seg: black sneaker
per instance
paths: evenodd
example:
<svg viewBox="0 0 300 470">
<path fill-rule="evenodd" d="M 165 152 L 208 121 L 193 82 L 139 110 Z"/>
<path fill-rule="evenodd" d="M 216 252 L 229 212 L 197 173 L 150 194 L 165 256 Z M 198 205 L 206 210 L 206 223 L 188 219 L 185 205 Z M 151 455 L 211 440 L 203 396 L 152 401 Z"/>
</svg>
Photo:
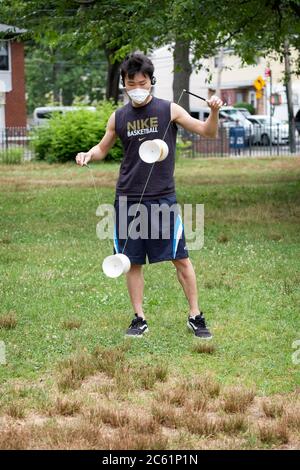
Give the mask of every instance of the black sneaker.
<svg viewBox="0 0 300 470">
<path fill-rule="evenodd" d="M 189 317 L 187 322 L 187 326 L 194 332 L 195 336 L 201 339 L 209 340 L 212 339 L 212 335 L 208 329 L 207 329 L 203 312 L 200 312 L 200 314 L 195 316 L 193 319 L 193 317 Z"/>
<path fill-rule="evenodd" d="M 126 333 L 126 336 L 135 337 L 142 337 L 144 333 L 149 331 L 148 328 L 147 321 L 142 318 L 137 315 L 139 314 L 135 314 L 135 318 L 132 321 Z"/>
</svg>

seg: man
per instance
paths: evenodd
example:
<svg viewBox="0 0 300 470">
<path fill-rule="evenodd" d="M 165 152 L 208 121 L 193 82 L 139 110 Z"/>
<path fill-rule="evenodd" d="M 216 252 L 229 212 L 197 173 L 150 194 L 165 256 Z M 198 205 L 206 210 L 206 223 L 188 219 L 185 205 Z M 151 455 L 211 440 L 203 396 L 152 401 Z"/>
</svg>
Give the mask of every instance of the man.
<svg viewBox="0 0 300 470">
<path fill-rule="evenodd" d="M 126 216 L 128 224 L 134 219 L 128 214 L 131 204 L 137 204 L 141 199 L 148 212 L 151 226 L 151 208 L 155 203 L 159 207 L 166 203 L 170 207 L 177 203 L 173 176 L 176 141 L 177 125 L 181 126 L 187 130 L 205 137 L 216 137 L 218 128 L 218 112 L 223 103 L 218 97 L 214 96 L 207 102 L 211 110 L 210 115 L 205 122 L 192 118 L 180 105 L 151 96 L 151 86 L 155 84 L 154 67 L 149 58 L 139 53 L 133 53 L 126 57 L 121 66 L 121 75 L 124 86 L 130 102 L 112 114 L 108 121 L 105 135 L 100 142 L 86 153 L 81 152 L 76 155 L 76 163 L 81 166 L 91 161 L 104 159 L 119 135 L 124 148 L 124 157 L 121 164 L 119 177 L 116 188 L 115 206 L 115 234 L 114 253 L 124 252 L 131 260 L 131 268 L 126 275 L 128 289 L 135 316 L 127 332 L 127 336 L 141 337 L 149 329 L 143 309 L 143 297 L 144 281 L 142 267 L 146 262 L 146 254 L 150 263 L 162 261 L 172 261 L 177 271 L 177 277 L 183 289 L 189 304 L 189 314 L 187 324 L 197 338 L 211 340 L 212 336 L 206 325 L 203 313 L 199 307 L 195 272 L 186 248 L 183 227 L 180 217 L 170 223 L 170 238 L 134 239 L 128 236 L 120 238 L 118 230 L 120 215 L 124 209 L 120 197 L 127 196 Z M 142 142 L 156 138 L 165 140 L 170 151 L 166 159 L 154 165 L 149 176 L 151 166 L 143 161 L 139 156 L 138 150 Z M 160 236 L 164 228 L 160 225 L 158 229 Z"/>
</svg>

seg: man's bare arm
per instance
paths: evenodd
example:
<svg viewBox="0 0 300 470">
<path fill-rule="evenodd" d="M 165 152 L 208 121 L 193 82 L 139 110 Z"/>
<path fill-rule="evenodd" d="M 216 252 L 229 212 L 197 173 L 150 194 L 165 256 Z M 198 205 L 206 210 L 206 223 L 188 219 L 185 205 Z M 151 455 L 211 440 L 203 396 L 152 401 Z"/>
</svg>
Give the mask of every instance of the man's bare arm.
<svg viewBox="0 0 300 470">
<path fill-rule="evenodd" d="M 75 159 L 77 164 L 81 166 L 85 165 L 90 161 L 103 160 L 106 156 L 111 148 L 115 144 L 117 136 L 115 130 L 115 113 L 113 113 L 108 120 L 105 134 L 99 143 L 93 147 L 87 152 L 81 152 L 76 155 Z"/>
<path fill-rule="evenodd" d="M 210 100 L 208 100 L 208 104 L 211 109 L 210 114 L 206 121 L 201 121 L 192 117 L 180 106 L 175 103 L 171 103 L 171 119 L 178 124 L 188 131 L 193 133 L 198 134 L 204 137 L 209 137 L 213 138 L 217 137 L 218 127 L 218 118 L 219 110 L 223 103 L 218 97 L 212 96 Z"/>
</svg>

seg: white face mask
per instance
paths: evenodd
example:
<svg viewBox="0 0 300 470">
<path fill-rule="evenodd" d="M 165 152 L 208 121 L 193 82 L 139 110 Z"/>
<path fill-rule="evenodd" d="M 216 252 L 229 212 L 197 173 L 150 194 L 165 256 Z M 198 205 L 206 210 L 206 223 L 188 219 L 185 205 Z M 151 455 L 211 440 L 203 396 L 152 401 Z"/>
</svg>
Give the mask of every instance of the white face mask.
<svg viewBox="0 0 300 470">
<path fill-rule="evenodd" d="M 138 104 L 142 104 L 147 98 L 150 94 L 150 91 L 145 89 L 137 88 L 134 89 L 127 92 L 132 101 L 133 101 Z"/>
</svg>

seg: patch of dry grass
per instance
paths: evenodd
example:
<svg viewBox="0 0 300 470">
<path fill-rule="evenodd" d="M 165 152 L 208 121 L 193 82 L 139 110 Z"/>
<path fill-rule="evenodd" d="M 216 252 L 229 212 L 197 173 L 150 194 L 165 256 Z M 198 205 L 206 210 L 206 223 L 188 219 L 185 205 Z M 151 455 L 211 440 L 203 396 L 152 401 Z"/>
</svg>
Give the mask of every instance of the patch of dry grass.
<svg viewBox="0 0 300 470">
<path fill-rule="evenodd" d="M 6 429 L 2 429 L 0 433 L 0 450 L 20 450 L 28 448 L 29 444 L 32 439 L 32 437 L 28 431 L 20 428 L 16 424 Z"/>
<path fill-rule="evenodd" d="M 105 424 L 115 428 L 123 427 L 124 426 L 128 426 L 130 419 L 129 415 L 125 412 L 113 408 L 105 407 L 103 405 L 96 408 L 91 409 L 88 414 L 88 420 L 94 424 Z"/>
<path fill-rule="evenodd" d="M 198 436 L 212 437 L 216 435 L 218 431 L 218 426 L 217 422 L 213 419 L 203 414 L 197 413 L 193 413 L 189 414 L 183 413 L 181 416 L 181 425 L 186 427 L 186 428 L 190 433 L 200 435 Z"/>
<path fill-rule="evenodd" d="M 207 374 L 200 377 L 195 378 L 187 383 L 187 386 L 189 390 L 193 391 L 197 391 L 203 395 L 204 396 L 212 398 L 219 396 L 221 388 L 220 384 L 219 383 L 212 374 Z"/>
<path fill-rule="evenodd" d="M 80 320 L 72 319 L 68 320 L 67 320 L 62 323 L 62 328 L 65 329 L 69 330 L 76 329 L 80 328 L 80 327 L 82 323 Z"/>
<path fill-rule="evenodd" d="M 129 347 L 126 343 L 124 346 L 113 348 L 104 348 L 99 346 L 95 348 L 93 352 L 93 356 L 95 364 L 96 369 L 107 374 L 109 377 L 114 377 L 116 373 L 125 362 L 125 354 Z"/>
<path fill-rule="evenodd" d="M 205 343 L 203 342 L 199 342 L 195 344 L 194 344 L 192 348 L 192 351 L 196 353 L 203 354 L 212 354 L 216 351 L 216 347 L 213 343 L 209 342 Z"/>
<path fill-rule="evenodd" d="M 53 389 L 53 401 L 42 409 L 42 415 L 26 414 L 17 428 L 14 420 L 21 419 L 18 411 L 12 410 L 6 423 L 0 434 L 0 449 L 95 449 L 142 450 L 172 448 L 179 443 L 179 436 L 183 436 L 184 442 L 191 443 L 189 448 L 225 448 L 239 448 L 245 445 L 254 448 L 279 447 L 283 445 L 296 446 L 299 414 L 292 414 L 298 397 L 291 397 L 287 409 L 283 410 L 280 420 L 269 420 L 268 415 L 277 418 L 281 413 L 282 398 L 276 398 L 253 401 L 253 392 L 245 395 L 248 390 L 238 386 L 223 390 L 220 398 L 220 386 L 213 376 L 207 375 L 182 382 L 173 378 L 159 388 L 154 394 L 147 389 L 142 389 L 142 396 L 138 397 L 139 414 L 136 410 L 136 395 L 130 395 L 116 406 L 115 395 L 118 391 L 116 377 L 110 378 L 98 373 L 93 377 L 82 379 L 86 372 L 85 366 L 78 376 L 85 383 L 80 389 L 67 395 L 57 395 L 57 391 Z M 104 384 L 113 388 L 113 395 L 108 398 L 101 394 L 89 393 L 93 384 L 101 384 L 101 377 L 110 382 Z M 140 384 L 131 390 L 134 394 L 141 394 Z M 233 414 L 224 415 L 225 400 L 228 400 L 226 411 Z M 268 403 L 264 408 L 268 413 L 263 416 L 261 412 L 264 403 Z M 70 359 L 63 365 L 75 367 Z M 238 403 L 232 406 L 232 399 Z M 1 419 L 6 419 L 6 413 Z M 248 408 L 253 402 L 253 407 Z"/>
<path fill-rule="evenodd" d="M 271 418 L 276 418 L 281 417 L 284 411 L 284 407 L 282 403 L 273 402 L 265 400 L 262 403 L 262 409 L 266 417 Z"/>
<path fill-rule="evenodd" d="M 168 374 L 168 369 L 167 365 L 161 364 L 155 364 L 153 365 L 149 365 L 141 368 L 138 372 L 136 379 L 142 388 L 146 390 L 152 390 L 157 382 L 165 382 L 167 378 Z"/>
<path fill-rule="evenodd" d="M 137 433 L 146 434 L 159 434 L 160 430 L 159 424 L 158 423 L 154 418 L 153 416 L 139 416 L 141 415 L 131 418 L 129 425 L 129 428 Z"/>
<path fill-rule="evenodd" d="M 9 416 L 16 419 L 24 419 L 26 414 L 25 411 L 24 406 L 20 403 L 16 402 L 12 402 L 4 408 L 4 412 Z"/>
<path fill-rule="evenodd" d="M 248 428 L 248 424 L 245 416 L 241 414 L 242 415 L 238 414 L 235 415 L 223 417 L 219 420 L 218 425 L 218 431 L 226 434 L 229 435 L 241 432 L 245 432 Z"/>
<path fill-rule="evenodd" d="M 186 403 L 186 407 L 187 411 L 192 412 L 203 412 L 207 410 L 209 402 L 207 398 L 200 394 L 200 395 L 196 392 L 194 392 L 190 394 L 189 398 Z"/>
<path fill-rule="evenodd" d="M 284 413 L 284 420 L 288 428 L 297 430 L 300 434 L 300 407 L 295 406 L 292 410 L 289 410 Z"/>
<path fill-rule="evenodd" d="M 184 406 L 186 402 L 188 397 L 186 388 L 184 384 L 177 384 L 172 387 L 173 388 L 167 389 L 165 388 L 160 390 L 157 394 L 156 397 L 157 402 L 162 403 L 164 403 L 178 407 L 180 407 Z"/>
<path fill-rule="evenodd" d="M 271 423 L 263 423 L 258 426 L 258 434 L 259 438 L 263 443 L 271 445 L 274 444 L 285 444 L 289 442 L 289 434 L 287 425 L 283 420 L 279 422 Z"/>
<path fill-rule="evenodd" d="M 118 368 L 115 372 L 115 376 L 114 376 L 116 387 L 117 392 L 119 397 L 126 396 L 129 394 L 127 393 L 134 391 L 136 388 L 136 384 L 135 379 L 130 366 L 126 364 L 122 368 Z"/>
<path fill-rule="evenodd" d="M 227 389 L 224 394 L 222 405 L 223 410 L 227 413 L 244 413 L 253 401 L 255 396 L 254 390 L 244 388 L 239 386 L 235 386 Z"/>
<path fill-rule="evenodd" d="M 153 420 L 154 418 L 155 422 L 161 425 L 172 428 L 177 428 L 179 425 L 179 415 L 176 409 L 177 408 L 175 408 L 168 404 L 153 404 L 151 409 Z"/>
<path fill-rule="evenodd" d="M 0 244 L 9 244 L 13 241 L 12 240 L 9 236 L 4 236 L 4 237 L 0 239 Z"/>
<path fill-rule="evenodd" d="M 1 315 L 0 318 L 0 330 L 1 328 L 6 329 L 13 329 L 16 327 L 17 323 L 17 319 L 15 311 L 11 311 L 4 315 Z"/>
<path fill-rule="evenodd" d="M 225 234 L 221 233 L 217 238 L 217 241 L 220 243 L 227 243 L 229 241 L 229 237 Z"/>
<path fill-rule="evenodd" d="M 160 449 L 175 448 L 181 436 L 193 448 L 240 448 L 247 445 L 252 448 L 259 448 L 287 446 L 294 448 L 297 444 L 300 416 L 296 394 L 283 401 L 281 397 L 272 397 L 254 400 L 255 392 L 239 385 L 223 389 L 214 375 L 209 373 L 190 377 L 168 377 L 168 368 L 162 364 L 147 365 L 140 369 L 135 364 L 135 368 L 126 357 L 127 345 L 111 349 L 98 348 L 91 354 L 86 351 L 80 351 L 59 363 L 58 385 L 65 393 L 59 394 L 57 390 L 57 376 L 54 375 L 53 389 L 45 383 L 38 387 L 47 387 L 48 400 L 41 407 L 40 398 L 45 395 L 39 392 L 36 397 L 39 401 L 33 413 L 24 413 L 25 406 L 32 408 L 29 390 L 34 388 L 32 384 L 25 389 L 20 383 L 15 383 L 15 401 L 8 412 L 6 400 L 2 404 L 1 426 L 3 430 L 0 434 L 0 449 L 129 449 Z M 19 424 L 15 426 L 17 419 L 23 419 Z"/>
<path fill-rule="evenodd" d="M 56 401 L 51 405 L 49 406 L 48 411 L 48 415 L 51 416 L 59 415 L 64 416 L 73 416 L 81 411 L 81 404 L 79 401 L 73 400 L 68 399 L 64 397 L 57 397 Z"/>
<path fill-rule="evenodd" d="M 58 366 L 59 373 L 58 386 L 61 391 L 66 391 L 70 389 L 74 389 L 79 388 L 85 378 L 93 374 L 97 371 L 103 372 L 110 377 L 114 377 L 119 370 L 122 370 L 125 364 L 125 353 L 128 349 L 128 344 L 121 347 L 109 348 L 96 347 L 92 354 L 85 351 L 78 352 L 60 362 Z"/>
<path fill-rule="evenodd" d="M 95 364 L 92 356 L 86 352 L 79 352 L 74 354 L 70 357 L 61 361 L 58 366 L 59 371 L 60 375 L 57 382 L 58 388 L 62 391 L 66 391 L 69 389 L 75 389 L 79 387 L 84 379 L 95 371 Z"/>
<path fill-rule="evenodd" d="M 168 449 L 168 438 L 163 435 L 161 431 L 156 432 L 155 434 L 127 432 L 126 428 L 118 431 L 118 437 L 115 438 L 113 442 L 113 449 L 119 449 L 142 450 L 164 450 Z"/>
</svg>

